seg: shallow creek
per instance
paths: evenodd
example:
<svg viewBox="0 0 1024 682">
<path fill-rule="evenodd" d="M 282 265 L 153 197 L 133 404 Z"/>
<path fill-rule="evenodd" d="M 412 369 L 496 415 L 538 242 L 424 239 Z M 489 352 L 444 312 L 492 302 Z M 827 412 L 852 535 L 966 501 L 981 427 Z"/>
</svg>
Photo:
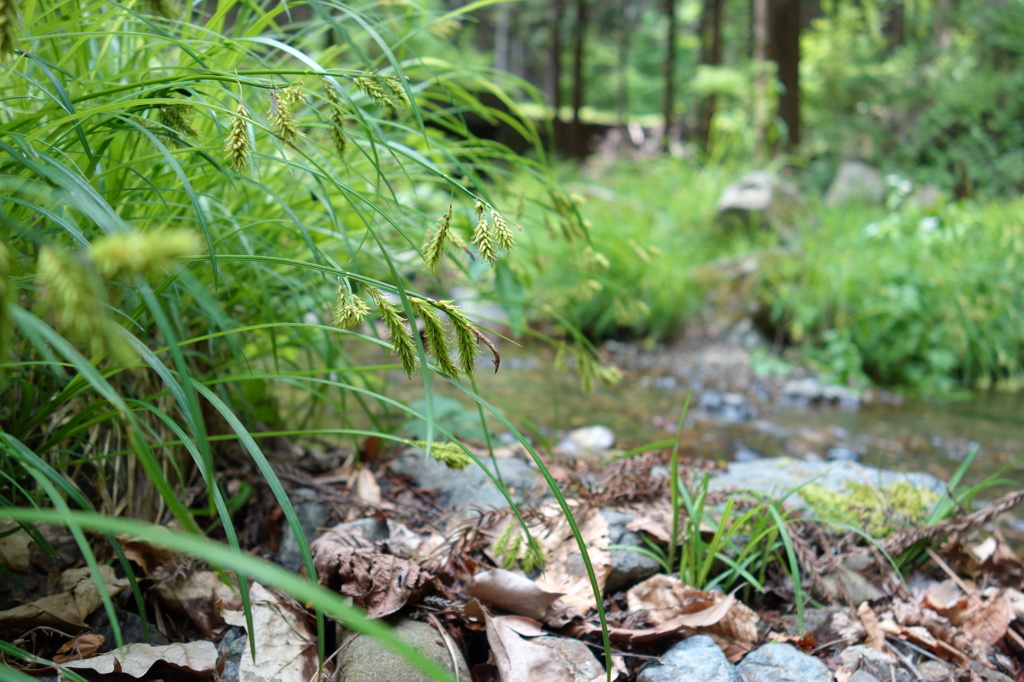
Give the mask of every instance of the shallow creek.
<svg viewBox="0 0 1024 682">
<path fill-rule="evenodd" d="M 585 395 L 572 371 L 554 372 L 549 350 L 502 345 L 502 369 L 495 375 L 482 370 L 477 377 L 478 392 L 527 435 L 554 445 L 566 429 L 599 424 L 611 428 L 617 436 L 616 447 L 624 450 L 673 437 L 681 410 L 690 394 L 690 404 L 681 439 L 688 454 L 723 461 L 785 455 L 801 458 L 851 459 L 887 469 L 929 472 L 947 481 L 975 447 L 979 452 L 964 481 L 970 485 L 998 472 L 1017 483 L 993 487 L 981 496 L 989 499 L 1024 484 L 1024 395 L 976 394 L 967 402 L 932 402 L 899 398 L 878 391 L 859 398 L 847 393 L 832 394 L 805 371 L 790 367 L 766 376 L 747 350 L 713 343 L 692 342 L 649 350 L 612 342 L 602 349 L 606 359 L 625 369 L 626 377 L 615 387 L 600 386 Z M 407 402 L 423 398 L 422 383 L 389 372 L 389 396 Z M 470 405 L 467 396 L 453 387 L 435 381 L 434 392 Z M 493 434 L 505 430 L 497 421 L 489 422 Z M 1012 528 L 1024 536 L 1024 520 Z"/>
</svg>

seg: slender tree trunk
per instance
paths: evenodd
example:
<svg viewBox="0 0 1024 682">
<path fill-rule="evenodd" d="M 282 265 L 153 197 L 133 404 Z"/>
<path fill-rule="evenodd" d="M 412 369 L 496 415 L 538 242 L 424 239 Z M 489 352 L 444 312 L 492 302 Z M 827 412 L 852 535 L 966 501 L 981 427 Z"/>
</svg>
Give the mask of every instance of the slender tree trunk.
<svg viewBox="0 0 1024 682">
<path fill-rule="evenodd" d="M 799 76 L 800 56 L 801 4 L 800 0 L 770 0 L 769 58 L 778 65 L 778 80 L 781 86 L 779 98 L 779 117 L 787 128 L 786 151 L 793 151 L 800 143 L 800 91 Z"/>
<path fill-rule="evenodd" d="M 723 0 L 704 0 L 701 18 L 700 30 L 701 46 L 701 64 L 708 66 L 720 66 L 722 57 L 721 30 L 721 17 Z M 713 94 L 703 98 L 698 109 L 698 133 L 699 141 L 705 153 L 709 151 L 712 124 L 716 106 L 716 98 Z"/>
<path fill-rule="evenodd" d="M 764 155 L 768 150 L 768 131 L 771 124 L 771 109 L 770 105 L 771 93 L 769 86 L 768 70 L 769 54 L 768 46 L 769 36 L 769 0 L 752 0 L 751 6 L 752 56 L 755 65 L 753 110 L 752 121 L 755 129 L 757 154 Z"/>
<path fill-rule="evenodd" d="M 576 20 L 574 28 L 574 43 L 573 84 L 571 96 L 572 120 L 569 127 L 568 144 L 568 154 L 574 158 L 580 158 L 585 155 L 585 142 L 581 117 L 581 110 L 584 103 L 585 93 L 583 72 L 584 68 L 584 56 L 586 32 L 588 17 L 588 0 L 576 0 Z"/>
<path fill-rule="evenodd" d="M 662 139 L 662 149 L 668 152 L 670 144 L 670 131 L 674 118 L 676 48 L 678 25 L 675 0 L 664 0 L 664 10 L 668 23 L 668 28 L 666 52 L 663 68 L 664 87 L 662 105 L 662 115 L 664 127 Z"/>
<path fill-rule="evenodd" d="M 563 103 L 561 85 L 562 55 L 561 27 L 563 22 L 565 0 L 552 0 L 551 7 L 551 20 L 549 38 L 547 68 L 545 89 L 550 103 L 554 110 L 554 119 L 559 119 L 561 107 Z"/>
<path fill-rule="evenodd" d="M 616 100 L 616 112 L 617 124 L 624 135 L 627 123 L 628 109 L 628 59 L 630 51 L 631 25 L 630 3 L 623 3 L 623 8 L 617 44 L 618 49 L 617 56 L 617 68 L 618 74 Z"/>
</svg>

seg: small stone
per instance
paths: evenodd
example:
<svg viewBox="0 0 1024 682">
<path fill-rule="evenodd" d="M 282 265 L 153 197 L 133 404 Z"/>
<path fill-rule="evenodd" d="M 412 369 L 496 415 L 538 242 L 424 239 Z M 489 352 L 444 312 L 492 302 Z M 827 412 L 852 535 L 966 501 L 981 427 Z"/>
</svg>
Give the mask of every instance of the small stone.
<svg viewBox="0 0 1024 682">
<path fill-rule="evenodd" d="M 832 682 L 832 675 L 829 669 L 821 660 L 800 651 L 793 645 L 784 643 L 769 643 L 747 654 L 737 667 L 738 671 L 751 682 L 790 682 L 797 679 L 803 682 Z"/>
<path fill-rule="evenodd" d="M 868 672 L 876 679 L 896 682 L 910 682 L 912 678 L 909 672 L 898 666 L 895 658 L 865 645 L 853 645 L 840 653 L 840 663 L 849 670 L 859 670 Z"/>
<path fill-rule="evenodd" d="M 298 488 L 291 493 L 290 498 L 297 516 L 301 530 L 307 542 L 311 542 L 319 534 L 318 529 L 325 526 L 328 512 L 326 503 L 321 500 L 318 492 L 311 488 Z M 277 554 L 277 561 L 291 570 L 298 570 L 302 565 L 302 552 L 297 538 L 290 524 L 284 523 L 282 535 Z"/>
<path fill-rule="evenodd" d="M 530 640 L 531 643 L 549 648 L 555 652 L 559 660 L 572 675 L 572 682 L 589 682 L 604 676 L 604 669 L 588 646 L 582 640 L 552 636 L 542 636 Z"/>
<path fill-rule="evenodd" d="M 675 682 L 682 680 L 689 682 L 739 682 L 741 679 L 735 667 L 730 664 L 721 650 L 709 636 L 697 635 L 677 643 L 660 658 L 660 663 L 644 668 L 638 676 L 638 682 Z"/>
<path fill-rule="evenodd" d="M 407 682 L 431 682 L 431 678 L 413 666 L 404 658 L 370 636 L 358 634 L 338 653 L 337 668 L 333 682 L 380 682 L 384 680 Z M 463 680 L 470 679 L 469 669 L 457 646 L 446 646 L 444 635 L 427 623 L 404 618 L 391 623 L 394 635 Z"/>
<path fill-rule="evenodd" d="M 879 205 L 884 202 L 886 191 L 886 185 L 882 173 L 873 167 L 863 162 L 855 160 L 847 160 L 842 162 L 825 196 L 825 204 L 832 206 L 838 206 L 853 202 L 858 203 Z"/>
<path fill-rule="evenodd" d="M 601 452 L 611 449 L 616 439 L 615 433 L 609 427 L 598 425 L 577 428 L 569 432 L 556 448 L 571 453 L 580 451 Z"/>
<path fill-rule="evenodd" d="M 608 509 L 604 509 L 599 512 L 609 526 L 609 536 L 610 544 L 624 547 L 612 549 L 610 553 L 612 568 L 606 579 L 606 588 L 609 593 L 628 588 L 664 570 L 657 560 L 645 553 L 628 548 L 633 547 L 647 548 L 639 534 L 627 529 L 627 524 L 635 518 L 634 514 Z"/>
</svg>

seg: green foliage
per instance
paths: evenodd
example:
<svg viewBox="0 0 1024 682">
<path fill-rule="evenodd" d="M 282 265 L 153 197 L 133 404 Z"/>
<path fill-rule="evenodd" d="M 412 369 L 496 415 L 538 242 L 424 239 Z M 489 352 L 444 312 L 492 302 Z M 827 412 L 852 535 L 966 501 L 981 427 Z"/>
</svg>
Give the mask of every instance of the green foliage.
<svg viewBox="0 0 1024 682">
<path fill-rule="evenodd" d="M 959 383 L 967 386 L 1012 388 L 1018 386 L 1024 369 L 1024 293 L 1017 284 L 1017 275 L 1024 266 L 1024 204 L 1016 201 L 1000 204 L 957 204 L 926 212 L 909 203 L 889 213 L 857 208 L 820 209 L 821 226 L 807 229 L 799 251 L 772 261 L 764 274 L 762 293 L 790 338 L 816 349 L 810 354 L 843 381 L 856 382 L 868 377 L 881 384 L 910 386 L 927 393 L 948 393 Z"/>
<path fill-rule="evenodd" d="M 389 348 L 430 397 L 432 381 L 473 375 L 482 335 L 455 302 L 414 294 L 409 283 L 438 291 L 479 264 L 480 254 L 444 248 L 426 264 L 417 247 L 445 207 L 455 230 L 468 226 L 477 204 L 486 206 L 495 241 L 506 254 L 512 237 L 501 212 L 509 177 L 523 175 L 550 187 L 539 146 L 534 161 L 520 159 L 498 144 L 466 138 L 463 114 L 491 115 L 469 92 L 500 87 L 501 79 L 435 58 L 423 61 L 410 51 L 422 36 L 463 16 L 385 3 L 357 14 L 346 2 L 317 2 L 305 5 L 222 2 L 203 6 L 180 20 L 177 3 L 59 0 L 49 3 L 1 3 L 0 36 L 4 76 L 0 83 L 0 393 L 0 516 L 52 520 L 37 506 L 53 506 L 73 531 L 87 563 L 96 568 L 89 540 L 78 526 L 134 534 L 238 569 L 238 586 L 247 605 L 246 569 L 303 595 L 297 584 L 242 559 L 231 516 L 237 508 L 216 479 L 224 440 L 233 440 L 266 482 L 299 542 L 306 572 L 316 580 L 311 556 L 293 507 L 260 441 L 265 419 L 278 435 L 358 438 L 368 431 L 392 439 L 383 424 L 390 410 L 412 411 L 386 397 L 387 383 L 352 357 L 353 344 Z M 424 442 L 447 433 L 426 405 Z M 442 447 L 437 457 L 459 467 L 474 459 Z M 165 525 L 176 525 L 195 540 L 161 536 Z M 107 538 L 126 575 L 132 570 L 112 535 Z M 502 111 L 530 139 L 538 139 L 530 124 Z M 228 547 L 210 551 L 204 532 L 219 538 Z M 408 324 L 423 319 L 425 342 Z M 428 265 L 439 269 L 437 278 L 423 279 Z M 128 516 L 153 525 L 128 524 L 116 516 Z M 391 333 L 384 341 L 372 319 Z M 182 492 L 199 485 L 199 497 Z"/>
<path fill-rule="evenodd" d="M 526 273 L 527 300 L 596 339 L 622 334 L 659 340 L 679 330 L 684 321 L 698 311 L 706 289 L 694 269 L 716 258 L 746 249 L 746 244 L 717 230 L 713 223 L 716 201 L 735 171 L 724 167 L 697 167 L 688 162 L 662 158 L 618 163 L 611 167 L 586 172 L 568 171 L 566 181 L 579 214 L 587 221 L 586 244 L 579 245 L 561 240 L 553 225 L 548 233 L 524 233 L 520 250 L 533 256 L 537 266 Z"/>
</svg>

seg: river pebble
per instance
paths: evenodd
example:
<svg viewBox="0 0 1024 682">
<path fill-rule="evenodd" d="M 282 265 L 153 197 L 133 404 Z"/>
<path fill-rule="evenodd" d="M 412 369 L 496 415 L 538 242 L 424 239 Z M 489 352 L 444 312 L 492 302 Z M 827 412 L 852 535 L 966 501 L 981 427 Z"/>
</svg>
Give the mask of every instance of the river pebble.
<svg viewBox="0 0 1024 682">
<path fill-rule="evenodd" d="M 682 679 L 691 682 L 740 682 L 741 678 L 735 667 L 729 663 L 725 656 L 713 639 L 705 635 L 697 635 L 679 642 L 667 651 L 660 659 L 660 663 L 646 668 L 638 675 L 638 682 L 677 682 Z"/>
<path fill-rule="evenodd" d="M 751 682 L 790 682 L 797 680 L 804 682 L 832 682 L 832 674 L 826 665 L 819 659 L 804 653 L 791 644 L 781 643 L 769 643 L 755 650 L 743 658 L 736 669 Z"/>
</svg>

